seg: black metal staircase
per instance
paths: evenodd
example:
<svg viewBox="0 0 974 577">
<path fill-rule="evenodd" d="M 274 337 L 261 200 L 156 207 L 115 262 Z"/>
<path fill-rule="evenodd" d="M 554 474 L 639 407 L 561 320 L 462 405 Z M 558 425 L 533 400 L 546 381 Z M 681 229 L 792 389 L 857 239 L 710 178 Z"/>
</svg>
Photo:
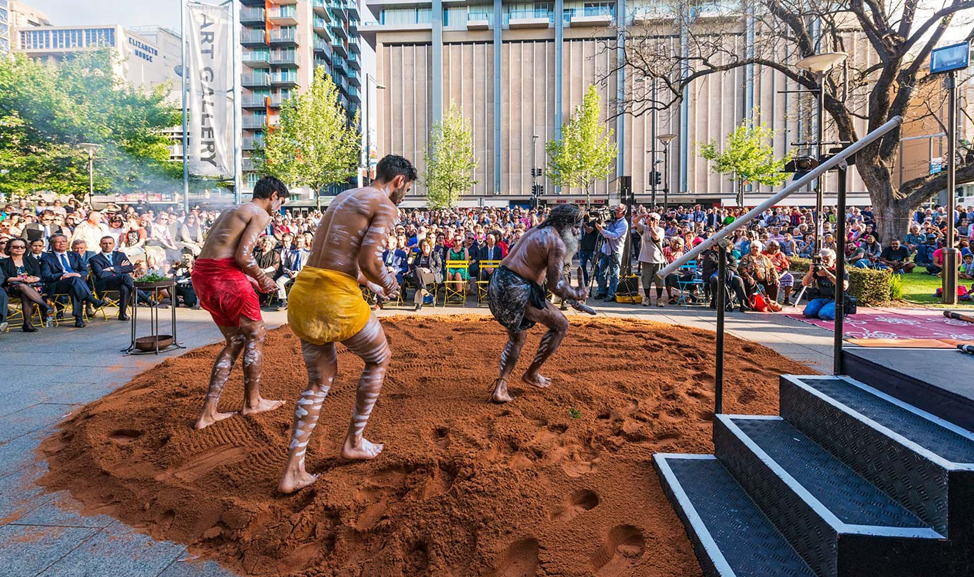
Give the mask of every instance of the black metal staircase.
<svg viewBox="0 0 974 577">
<path fill-rule="evenodd" d="M 653 458 L 663 486 L 685 526 L 706 574 L 719 576 L 918 577 L 974 575 L 970 545 L 974 514 L 974 434 L 847 376 L 782 376 L 780 382 L 780 417 L 717 415 L 714 424 L 715 455 L 658 454 Z"/>
</svg>

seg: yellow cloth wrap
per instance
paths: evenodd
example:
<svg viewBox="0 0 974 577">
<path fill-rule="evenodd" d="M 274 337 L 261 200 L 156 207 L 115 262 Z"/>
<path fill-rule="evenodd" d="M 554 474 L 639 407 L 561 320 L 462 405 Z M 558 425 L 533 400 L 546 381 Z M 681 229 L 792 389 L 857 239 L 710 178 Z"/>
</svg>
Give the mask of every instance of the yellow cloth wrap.
<svg viewBox="0 0 974 577">
<path fill-rule="evenodd" d="M 335 342 L 342 342 L 354 336 L 364 328 L 371 316 L 371 309 L 365 301 L 358 284 L 357 280 L 342 272 L 306 266 L 305 265 L 295 278 L 287 300 L 288 322 L 293 333 L 305 341 L 318 345 Z"/>
</svg>

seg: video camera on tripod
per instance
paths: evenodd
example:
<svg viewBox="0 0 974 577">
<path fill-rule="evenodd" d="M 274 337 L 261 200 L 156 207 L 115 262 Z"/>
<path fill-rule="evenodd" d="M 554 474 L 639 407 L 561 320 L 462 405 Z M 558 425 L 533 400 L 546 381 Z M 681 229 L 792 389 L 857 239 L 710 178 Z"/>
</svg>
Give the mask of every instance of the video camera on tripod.
<svg viewBox="0 0 974 577">
<path fill-rule="evenodd" d="M 606 224 L 605 223 L 614 219 L 613 213 L 611 208 L 607 206 L 599 206 L 601 207 L 589 209 L 585 219 L 592 224 L 598 223 L 600 225 Z"/>
</svg>

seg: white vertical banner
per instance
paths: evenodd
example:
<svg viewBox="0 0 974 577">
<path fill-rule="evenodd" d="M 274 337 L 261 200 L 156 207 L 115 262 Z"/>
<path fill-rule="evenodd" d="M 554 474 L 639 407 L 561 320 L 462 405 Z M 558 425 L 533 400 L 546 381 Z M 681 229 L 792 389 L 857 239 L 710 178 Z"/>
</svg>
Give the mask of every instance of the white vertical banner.
<svg viewBox="0 0 974 577">
<path fill-rule="evenodd" d="M 188 69 L 189 154 L 188 158 L 189 172 L 195 175 L 214 177 L 230 177 L 234 175 L 234 106 L 232 95 L 234 84 L 233 74 L 232 17 L 229 5 L 218 6 L 188 2 L 187 7 L 186 33 Z"/>
</svg>

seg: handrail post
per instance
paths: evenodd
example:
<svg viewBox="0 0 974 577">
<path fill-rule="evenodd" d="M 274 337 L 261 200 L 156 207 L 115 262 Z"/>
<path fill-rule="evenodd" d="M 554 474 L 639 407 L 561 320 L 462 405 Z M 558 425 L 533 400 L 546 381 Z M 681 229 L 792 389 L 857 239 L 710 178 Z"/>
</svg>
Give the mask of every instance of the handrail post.
<svg viewBox="0 0 974 577">
<path fill-rule="evenodd" d="M 722 243 L 717 243 L 718 257 L 718 264 L 716 290 L 716 304 L 717 310 L 715 368 L 715 414 L 722 414 L 723 359 L 724 355 L 724 326 L 726 302 L 726 250 Z"/>
<path fill-rule="evenodd" d="M 833 353 L 833 375 L 841 375 L 843 371 L 843 364 L 842 351 L 843 345 L 844 303 L 845 289 L 844 285 L 845 269 L 846 223 L 846 200 L 847 166 L 844 162 L 837 166 L 838 177 L 837 194 L 837 231 L 836 278 L 834 295 L 835 299 L 835 315 Z"/>
</svg>

